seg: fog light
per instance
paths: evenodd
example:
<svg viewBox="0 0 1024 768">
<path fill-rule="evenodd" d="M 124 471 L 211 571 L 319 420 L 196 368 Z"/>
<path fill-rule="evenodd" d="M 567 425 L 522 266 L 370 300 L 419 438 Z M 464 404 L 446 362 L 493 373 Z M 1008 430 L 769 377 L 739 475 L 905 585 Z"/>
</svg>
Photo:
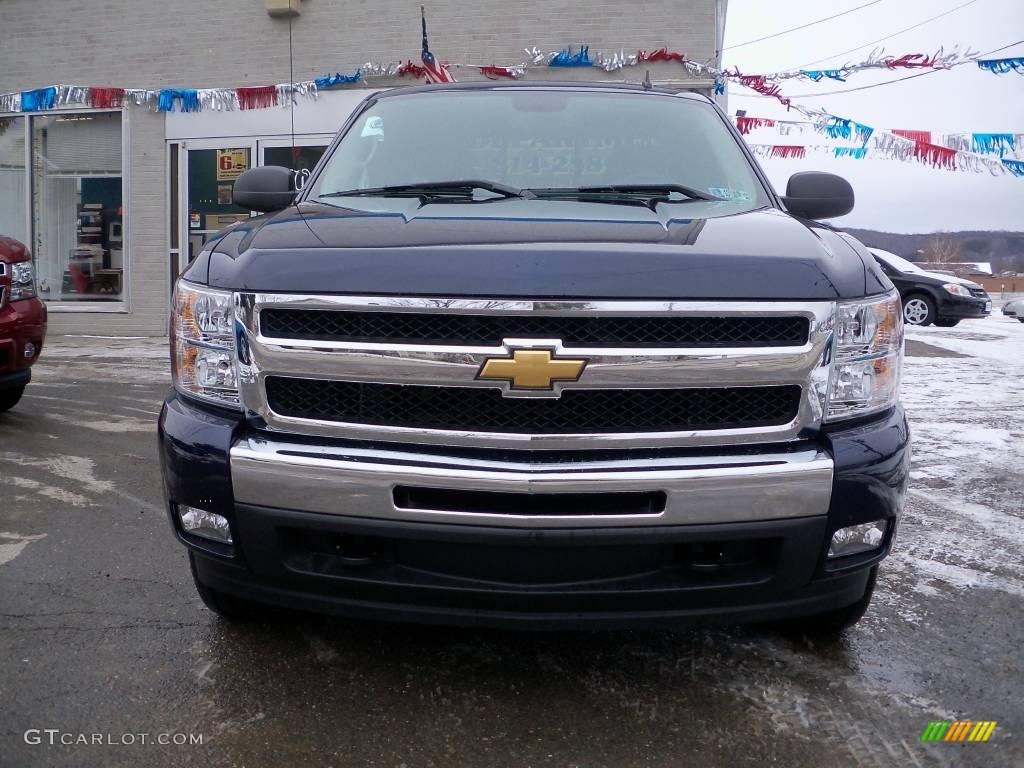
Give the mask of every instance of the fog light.
<svg viewBox="0 0 1024 768">
<path fill-rule="evenodd" d="M 878 548 L 883 541 L 888 521 L 875 521 L 867 523 L 841 528 L 834 533 L 828 551 L 828 558 L 834 558 L 862 553 Z"/>
<path fill-rule="evenodd" d="M 227 544 L 233 544 L 229 522 L 225 517 L 214 513 L 188 506 L 179 506 L 178 510 L 183 530 L 188 533 L 205 538 Z"/>
<path fill-rule="evenodd" d="M 26 359 L 29 359 L 35 356 L 36 352 L 36 347 L 33 343 L 29 342 L 25 344 L 23 354 Z"/>
</svg>

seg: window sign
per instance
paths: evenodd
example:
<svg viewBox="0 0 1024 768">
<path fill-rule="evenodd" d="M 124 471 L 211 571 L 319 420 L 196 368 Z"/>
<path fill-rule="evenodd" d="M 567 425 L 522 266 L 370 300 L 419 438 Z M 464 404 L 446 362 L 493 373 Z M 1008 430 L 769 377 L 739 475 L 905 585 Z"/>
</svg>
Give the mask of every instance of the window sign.
<svg viewBox="0 0 1024 768">
<path fill-rule="evenodd" d="M 216 178 L 217 182 L 226 181 L 235 181 L 249 166 L 249 149 L 244 148 L 240 149 L 217 149 L 217 173 Z"/>
</svg>

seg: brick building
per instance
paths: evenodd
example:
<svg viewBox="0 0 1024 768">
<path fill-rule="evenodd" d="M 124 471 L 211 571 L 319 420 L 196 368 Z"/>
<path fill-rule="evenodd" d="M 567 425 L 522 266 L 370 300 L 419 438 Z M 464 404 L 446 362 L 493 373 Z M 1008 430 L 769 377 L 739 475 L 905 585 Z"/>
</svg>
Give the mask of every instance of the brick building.
<svg viewBox="0 0 1024 768">
<path fill-rule="evenodd" d="M 247 213 L 230 204 L 230 184 L 241 168 L 264 164 L 289 164 L 300 169 L 312 166 L 351 109 L 372 89 L 413 83 L 409 78 L 375 78 L 366 85 L 321 92 L 316 100 L 298 97 L 294 111 L 275 107 L 242 111 L 160 112 L 147 105 L 103 109 L 61 105 L 29 113 L 0 111 L 0 230 L 32 245 L 41 293 L 51 309 L 51 330 L 56 333 L 163 335 L 172 281 L 211 232 Z M 351 73 L 368 62 L 419 61 L 419 4 L 384 0 L 290 0 L 298 15 L 271 14 L 272 6 L 288 6 L 288 0 L 167 0 L 161 3 L 115 0 L 63 3 L 34 0 L 0 0 L 0 95 L 61 84 L 139 88 L 229 88 L 311 80 L 334 72 Z M 665 47 L 697 61 L 718 65 L 728 0 L 656 0 L 582 3 L 562 0 L 528 3 L 434 0 L 427 3 L 431 47 L 439 59 L 450 61 L 458 80 L 481 79 L 478 69 L 461 64 L 518 64 L 528 58 L 525 48 L 553 51 L 583 44 L 608 53 Z M 529 69 L 528 79 L 640 79 L 648 68 L 653 80 L 711 92 L 712 82 L 690 74 L 677 62 L 660 62 L 608 73 L 601 68 Z"/>
</svg>

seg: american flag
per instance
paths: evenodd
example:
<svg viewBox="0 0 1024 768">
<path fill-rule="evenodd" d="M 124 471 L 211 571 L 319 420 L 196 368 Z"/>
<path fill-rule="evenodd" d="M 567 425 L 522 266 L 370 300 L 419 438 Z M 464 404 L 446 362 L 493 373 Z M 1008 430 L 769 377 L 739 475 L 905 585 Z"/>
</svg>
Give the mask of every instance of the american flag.
<svg viewBox="0 0 1024 768">
<path fill-rule="evenodd" d="M 427 74 L 428 81 L 432 83 L 443 83 L 456 82 L 455 79 L 446 68 L 438 64 L 435 57 L 431 52 L 428 45 L 427 30 L 424 7 L 421 5 L 422 35 L 422 62 Z"/>
</svg>

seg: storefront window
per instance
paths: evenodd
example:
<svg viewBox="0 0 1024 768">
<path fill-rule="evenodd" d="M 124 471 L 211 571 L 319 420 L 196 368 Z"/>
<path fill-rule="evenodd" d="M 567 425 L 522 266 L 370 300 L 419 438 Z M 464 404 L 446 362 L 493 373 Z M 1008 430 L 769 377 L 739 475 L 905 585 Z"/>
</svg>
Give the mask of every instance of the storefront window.
<svg viewBox="0 0 1024 768">
<path fill-rule="evenodd" d="M 125 278 L 126 246 L 122 169 L 122 125 L 120 112 L 31 116 L 33 246 L 40 292 L 43 298 L 52 302 L 116 302 L 122 300 Z"/>
<path fill-rule="evenodd" d="M 29 242 L 27 210 L 27 184 L 25 142 L 25 117 L 0 117 L 0 235 L 6 235 L 26 243 Z"/>
<path fill-rule="evenodd" d="M 327 145 L 311 145 L 309 146 L 283 147 L 265 147 L 264 152 L 264 164 L 288 167 L 296 171 L 296 186 L 300 191 L 309 177 L 311 172 L 327 149 Z"/>
</svg>

